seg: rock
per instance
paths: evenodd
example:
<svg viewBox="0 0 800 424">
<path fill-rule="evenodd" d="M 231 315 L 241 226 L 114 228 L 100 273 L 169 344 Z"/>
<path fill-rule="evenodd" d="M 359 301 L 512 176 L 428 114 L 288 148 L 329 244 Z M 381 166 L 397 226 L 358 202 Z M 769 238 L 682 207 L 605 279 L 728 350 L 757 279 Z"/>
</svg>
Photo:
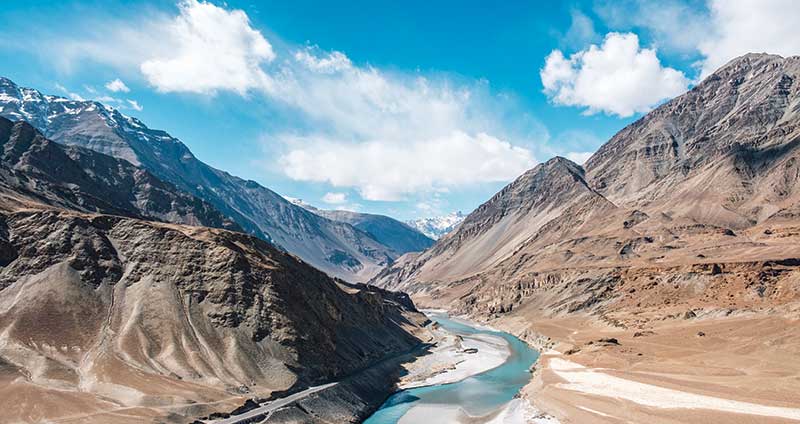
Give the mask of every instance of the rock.
<svg viewBox="0 0 800 424">
<path fill-rule="evenodd" d="M 704 337 L 706 335 L 703 331 L 699 331 L 698 333 L 697 331 L 697 336 L 700 337 Z"/>
</svg>

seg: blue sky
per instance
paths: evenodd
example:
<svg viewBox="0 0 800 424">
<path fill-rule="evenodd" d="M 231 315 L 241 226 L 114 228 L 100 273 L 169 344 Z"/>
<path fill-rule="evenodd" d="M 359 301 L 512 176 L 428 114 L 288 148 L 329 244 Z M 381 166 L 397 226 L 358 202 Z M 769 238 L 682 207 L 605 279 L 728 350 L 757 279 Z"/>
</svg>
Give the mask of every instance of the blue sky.
<svg viewBox="0 0 800 424">
<path fill-rule="evenodd" d="M 307 0 L 202 2 L 188 1 L 104 1 L 90 2 L 6 1 L 0 15 L 0 74 L 47 93 L 105 100 L 154 128 L 164 129 L 187 144 L 201 160 L 239 176 L 255 180 L 276 191 L 325 208 L 349 208 L 407 219 L 473 209 L 526 169 L 559 154 L 580 161 L 612 135 L 662 101 L 681 93 L 698 79 L 735 56 L 754 50 L 794 55 L 799 40 L 793 29 L 799 8 L 791 1 L 631 1 L 613 2 L 594 0 L 560 2 L 409 1 L 333 2 Z M 740 30 L 760 27 L 758 34 L 741 41 Z"/>
</svg>

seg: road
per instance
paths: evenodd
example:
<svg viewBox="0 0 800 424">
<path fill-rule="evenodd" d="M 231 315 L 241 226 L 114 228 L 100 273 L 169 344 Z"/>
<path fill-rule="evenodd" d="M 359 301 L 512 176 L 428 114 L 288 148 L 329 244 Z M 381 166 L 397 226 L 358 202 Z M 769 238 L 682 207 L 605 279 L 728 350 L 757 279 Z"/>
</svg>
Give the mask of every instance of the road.
<svg viewBox="0 0 800 424">
<path fill-rule="evenodd" d="M 213 421 L 214 424 L 236 424 L 248 419 L 256 417 L 260 415 L 267 415 L 280 408 L 288 405 L 296 401 L 304 398 L 316 392 L 335 386 L 339 382 L 333 382 L 327 384 L 311 387 L 305 390 L 293 394 L 283 398 L 272 401 L 264 405 L 250 411 L 221 420 Z"/>
</svg>

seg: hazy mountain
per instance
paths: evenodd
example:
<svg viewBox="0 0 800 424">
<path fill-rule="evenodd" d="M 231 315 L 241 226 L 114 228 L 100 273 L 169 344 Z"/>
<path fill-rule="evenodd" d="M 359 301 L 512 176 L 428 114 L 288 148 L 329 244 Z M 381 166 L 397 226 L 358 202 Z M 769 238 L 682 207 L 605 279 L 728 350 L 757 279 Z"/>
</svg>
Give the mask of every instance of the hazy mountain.
<svg viewBox="0 0 800 424">
<path fill-rule="evenodd" d="M 147 170 L 160 179 L 174 185 L 179 189 L 205 200 L 248 232 L 270 241 L 329 274 L 354 281 L 367 280 L 399 255 L 366 233 L 346 223 L 329 220 L 290 203 L 277 194 L 253 181 L 247 181 L 213 168 L 198 160 L 183 143 L 163 131 L 151 129 L 138 120 L 124 115 L 112 108 L 93 101 L 76 101 L 54 96 L 46 96 L 34 89 L 19 87 L 8 79 L 0 78 L 0 115 L 12 120 L 27 120 L 48 138 L 62 144 L 80 146 L 122 159 Z"/>
<path fill-rule="evenodd" d="M 457 225 L 466 217 L 459 211 L 444 216 L 424 218 L 408 221 L 407 224 L 413 227 L 430 238 L 436 240 L 447 234 L 457 227 Z"/>
<path fill-rule="evenodd" d="M 669 101 L 619 132 L 586 162 L 585 169 L 563 158 L 555 158 L 528 171 L 470 214 L 461 225 L 421 255 L 405 257 L 372 281 L 385 287 L 408 289 L 427 304 L 448 306 L 482 316 L 520 310 L 548 314 L 589 310 L 631 325 L 645 313 L 659 315 L 706 307 L 772 307 L 798 299 L 778 288 L 779 277 L 764 279 L 761 266 L 744 266 L 800 257 L 797 228 L 800 223 L 800 84 L 800 57 L 783 58 L 770 55 L 747 55 L 730 62 L 685 94 Z M 741 273 L 719 275 L 728 282 L 711 287 L 705 270 L 718 270 L 737 266 Z M 677 283 L 661 288 L 652 284 L 653 274 Z"/>
<path fill-rule="evenodd" d="M 384 215 L 372 214 L 341 210 L 323 210 L 310 205 L 299 199 L 290 199 L 291 202 L 304 208 L 320 216 L 339 222 L 347 223 L 369 234 L 376 240 L 401 255 L 410 252 L 418 252 L 424 250 L 433 244 L 434 240 L 409 225 Z"/>
</svg>

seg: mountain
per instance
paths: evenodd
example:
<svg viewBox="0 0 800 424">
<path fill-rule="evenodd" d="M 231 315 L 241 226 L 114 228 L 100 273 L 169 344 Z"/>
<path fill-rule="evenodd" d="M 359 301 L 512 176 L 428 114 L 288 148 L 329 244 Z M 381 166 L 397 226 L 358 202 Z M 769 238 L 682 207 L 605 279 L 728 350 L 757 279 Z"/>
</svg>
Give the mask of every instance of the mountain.
<svg viewBox="0 0 800 424">
<path fill-rule="evenodd" d="M 685 94 L 671 100 L 617 133 L 582 166 L 557 157 L 528 171 L 466 217 L 460 226 L 418 257 L 393 265 L 373 281 L 388 287 L 427 287 L 429 282 L 485 281 L 486 273 L 496 273 L 511 282 L 526 276 L 528 272 L 569 268 L 626 266 L 786 257 L 794 250 L 777 246 L 779 230 L 771 229 L 771 237 L 739 237 L 731 235 L 761 227 L 784 226 L 800 217 L 800 97 L 796 81 L 800 76 L 800 58 L 752 54 L 736 59 L 713 74 Z"/>
<path fill-rule="evenodd" d="M 422 254 L 405 256 L 372 280 L 373 285 L 410 292 L 417 305 L 447 309 L 510 331 L 546 352 L 535 367 L 534 380 L 522 393 L 543 410 L 567 422 L 623 421 L 654 422 L 747 421 L 746 415 L 732 416 L 716 410 L 681 409 L 668 416 L 654 412 L 645 393 L 669 390 L 670 396 L 708 396 L 716 402 L 744 401 L 753 406 L 780 404 L 797 416 L 800 406 L 790 395 L 798 391 L 798 368 L 788 359 L 800 349 L 796 328 L 800 304 L 800 58 L 751 53 L 731 61 L 684 94 L 670 100 L 617 133 L 582 166 L 556 157 L 529 170 L 467 216 L 461 224 Z M 753 364 L 753 357 L 764 361 L 768 369 Z M 791 377 L 774 380 L 773 373 Z M 621 398 L 618 393 L 629 389 L 633 391 Z"/>
<path fill-rule="evenodd" d="M 49 141 L 25 121 L 13 122 L 0 117 L 0 172 L 2 176 L 0 192 L 7 200 L 22 203 L 32 202 L 87 212 L 96 212 L 177 223 L 230 229 L 236 231 L 242 230 L 206 202 L 178 190 L 172 185 L 162 182 L 147 171 L 136 167 L 126 161 L 110 157 L 90 150 L 72 146 L 65 146 Z"/>
<path fill-rule="evenodd" d="M 390 360 L 417 347 L 425 319 L 406 295 L 334 279 L 260 239 L 243 233 L 210 205 L 175 188 L 129 162 L 86 149 L 52 143 L 28 124 L 0 118 L 0 371 L 0 400 L 5 420 L 43 422 L 65 419 L 101 422 L 187 422 L 213 412 L 230 411 L 248 399 L 275 396 L 325 382 L 342 381 L 310 412 L 300 418 L 357 422 L 391 392 L 394 380 Z M 385 371 L 376 376 L 359 377 L 376 365 Z"/>
<path fill-rule="evenodd" d="M 384 215 L 372 214 L 341 210 L 325 210 L 316 208 L 297 199 L 290 199 L 291 202 L 304 208 L 318 215 L 333 221 L 346 223 L 369 234 L 377 241 L 400 255 L 411 252 L 423 251 L 434 243 L 432 239 L 411 226 Z"/>
<path fill-rule="evenodd" d="M 196 158 L 184 144 L 164 131 L 151 129 L 137 119 L 125 116 L 115 109 L 93 101 L 76 101 L 54 96 L 43 95 L 36 90 L 17 86 L 10 79 L 0 78 L 0 115 L 11 120 L 25 120 L 43 133 L 45 137 L 62 144 L 83 147 L 127 161 L 148 171 L 156 177 L 210 204 L 246 231 L 297 255 L 310 264 L 331 275 L 353 281 L 364 281 L 392 262 L 399 255 L 390 248 L 381 244 L 368 234 L 346 223 L 326 219 L 290 203 L 279 195 L 253 181 L 247 181 L 211 167 Z"/>
<path fill-rule="evenodd" d="M 432 239 L 437 240 L 454 229 L 466 217 L 459 211 L 446 215 L 437 217 L 423 218 L 409 221 L 406 223 Z"/>
<path fill-rule="evenodd" d="M 797 284 L 800 266 L 800 57 L 749 54 L 731 61 L 684 94 L 664 104 L 617 133 L 582 166 L 557 157 L 526 172 L 465 218 L 461 225 L 420 255 L 407 255 L 371 281 L 383 287 L 409 291 L 417 303 L 465 314 L 511 331 L 541 349 L 558 349 L 539 364 L 529 394 L 532 400 L 563 419 L 592 421 L 581 408 L 588 403 L 553 382 L 564 376 L 551 366 L 550 357 L 613 371 L 614 377 L 637 381 L 645 369 L 653 386 L 728 399 L 733 392 L 753 403 L 769 404 L 798 389 L 796 382 L 784 381 L 774 393 L 750 392 L 745 396 L 741 388 L 771 379 L 769 373 L 749 365 L 754 354 L 790 375 L 796 375 L 780 352 L 797 352 L 800 340 L 787 329 L 796 323 L 800 300 Z M 634 406 L 625 416 L 638 422 L 650 419 L 652 413 L 636 412 Z M 620 406 L 616 400 L 597 410 L 612 417 Z M 685 413 L 675 422 L 695 422 L 701 418 Z M 693 346 L 691 355 L 678 354 L 686 346 Z M 714 376 L 748 375 L 724 380 Z M 722 337 L 704 341 L 706 333 Z"/>
</svg>

